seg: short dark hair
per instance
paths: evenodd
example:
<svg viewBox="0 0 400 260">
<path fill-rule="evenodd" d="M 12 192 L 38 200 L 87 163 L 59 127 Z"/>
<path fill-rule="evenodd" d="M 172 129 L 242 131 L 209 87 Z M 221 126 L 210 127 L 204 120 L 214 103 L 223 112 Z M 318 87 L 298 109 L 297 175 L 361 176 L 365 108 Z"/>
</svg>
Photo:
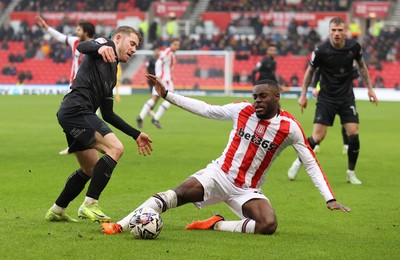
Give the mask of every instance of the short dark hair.
<svg viewBox="0 0 400 260">
<path fill-rule="evenodd" d="M 346 23 L 343 18 L 339 17 L 335 17 L 331 19 L 329 23 L 329 25 L 333 23 L 336 25 L 343 24 L 341 23 L 345 24 L 346 24 Z"/>
<path fill-rule="evenodd" d="M 130 34 L 132 33 L 136 34 L 139 40 L 139 41 L 138 45 L 142 40 L 142 36 L 137 30 L 132 27 L 128 26 L 120 26 L 114 30 L 111 36 L 112 40 L 118 33 Z"/>
<path fill-rule="evenodd" d="M 84 22 L 79 22 L 78 26 L 80 26 L 82 28 L 83 32 L 87 33 L 88 35 L 88 37 L 93 38 L 93 37 L 95 33 L 95 27 L 92 23 L 83 21 Z"/>
<path fill-rule="evenodd" d="M 276 88 L 277 91 L 279 91 L 279 87 L 278 84 L 275 80 L 265 79 L 263 80 L 261 80 L 257 82 L 256 83 L 254 86 L 261 85 L 266 85 Z"/>
</svg>

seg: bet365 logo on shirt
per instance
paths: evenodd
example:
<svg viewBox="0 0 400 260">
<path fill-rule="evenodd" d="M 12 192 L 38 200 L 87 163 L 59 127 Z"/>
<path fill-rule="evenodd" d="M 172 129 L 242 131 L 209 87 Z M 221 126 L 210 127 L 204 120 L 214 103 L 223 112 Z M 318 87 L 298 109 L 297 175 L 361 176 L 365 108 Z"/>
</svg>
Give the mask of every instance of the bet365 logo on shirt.
<svg viewBox="0 0 400 260">
<path fill-rule="evenodd" d="M 272 142 L 262 138 L 261 137 L 254 134 L 251 134 L 244 131 L 243 128 L 240 128 L 237 134 L 239 136 L 244 139 L 248 140 L 256 145 L 268 150 L 268 151 L 272 151 L 276 146 L 277 145 Z"/>
</svg>

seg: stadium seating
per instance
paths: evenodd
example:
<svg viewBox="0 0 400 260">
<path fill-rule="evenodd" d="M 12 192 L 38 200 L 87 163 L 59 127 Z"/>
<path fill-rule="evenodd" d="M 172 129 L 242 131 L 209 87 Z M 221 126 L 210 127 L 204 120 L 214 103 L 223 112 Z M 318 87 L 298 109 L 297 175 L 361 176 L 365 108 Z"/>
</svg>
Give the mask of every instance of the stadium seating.
<svg viewBox="0 0 400 260">
<path fill-rule="evenodd" d="M 30 84 L 55 84 L 60 77 L 64 75 L 69 76 L 70 72 L 71 60 L 69 60 L 65 63 L 55 63 L 49 58 L 43 60 L 27 59 L 21 63 L 13 63 L 17 69 L 17 75 L 13 76 L 8 76 L 0 75 L 0 84 L 16 84 L 18 81 L 18 72 L 30 70 L 34 79 L 24 82 Z M 174 73 L 175 77 L 175 85 L 187 89 L 192 89 L 195 84 L 210 88 L 221 87 L 224 83 L 224 77 L 213 77 L 198 75 L 195 70 L 201 69 L 208 70 L 212 67 L 220 70 L 224 68 L 224 58 L 210 59 L 205 56 L 198 56 L 198 60 L 196 64 L 180 63 L 176 64 Z M 296 73 L 301 83 L 307 64 L 308 58 L 304 56 L 295 56 L 290 55 L 286 56 L 277 56 L 277 72 L 286 82 L 290 82 L 290 77 Z M 396 83 L 400 83 L 398 75 L 399 62 L 382 62 L 383 69 L 379 71 L 370 66 L 369 70 L 372 82 L 374 82 L 376 76 L 381 75 L 384 80 L 384 84 L 386 88 L 393 88 Z M 234 60 L 233 71 L 240 74 L 245 70 L 249 75 L 257 62 L 262 59 L 262 56 L 250 56 L 248 60 Z M 25 53 L 24 42 L 9 42 L 9 50 L 0 50 L 0 59 L 4 67 L 8 62 L 8 57 L 11 53 L 15 54 L 19 52 Z M 143 82 L 143 73 L 145 69 L 143 65 L 135 76 L 130 80 L 133 82 Z M 234 86 L 243 86 L 243 83 L 233 83 Z M 249 81 L 248 85 L 252 84 Z"/>
<path fill-rule="evenodd" d="M 0 75 L 0 84 L 16 84 L 18 81 L 18 74 L 22 71 L 31 71 L 32 76 L 32 80 L 23 82 L 29 84 L 56 84 L 57 80 L 63 75 L 69 76 L 70 72 L 71 64 L 70 65 L 71 60 L 69 60 L 65 63 L 55 63 L 49 58 L 42 60 L 37 60 L 33 58 L 31 59 L 25 59 L 25 61 L 20 63 L 13 63 L 17 70 L 17 76 L 8 76 Z M 9 50 L 0 50 L 0 56 L 1 64 L 4 64 L 0 69 L 8 63 L 9 65 L 8 58 L 11 53 L 16 54 L 19 52 L 25 53 L 25 48 L 23 42 L 15 42 L 9 41 Z"/>
</svg>

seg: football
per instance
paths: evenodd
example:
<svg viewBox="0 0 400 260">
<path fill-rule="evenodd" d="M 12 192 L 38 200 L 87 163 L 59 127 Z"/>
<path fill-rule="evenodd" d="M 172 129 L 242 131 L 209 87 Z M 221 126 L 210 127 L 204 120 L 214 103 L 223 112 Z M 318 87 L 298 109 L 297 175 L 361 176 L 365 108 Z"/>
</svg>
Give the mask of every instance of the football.
<svg viewBox="0 0 400 260">
<path fill-rule="evenodd" d="M 139 239 L 155 239 L 160 233 L 162 229 L 163 225 L 163 221 L 158 212 L 150 208 L 138 208 L 129 223 L 130 230 L 133 237 Z"/>
</svg>

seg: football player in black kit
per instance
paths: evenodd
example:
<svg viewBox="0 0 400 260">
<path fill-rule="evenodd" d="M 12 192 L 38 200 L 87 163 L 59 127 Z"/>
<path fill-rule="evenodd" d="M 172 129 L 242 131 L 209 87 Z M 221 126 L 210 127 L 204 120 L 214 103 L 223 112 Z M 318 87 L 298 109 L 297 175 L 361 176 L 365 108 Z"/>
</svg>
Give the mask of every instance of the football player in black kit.
<svg viewBox="0 0 400 260">
<path fill-rule="evenodd" d="M 268 46 L 267 52 L 267 56 L 266 56 L 260 61 L 256 64 L 256 66 L 252 72 L 252 76 L 253 84 L 254 84 L 259 81 L 266 79 L 277 81 L 275 73 L 277 64 L 275 58 L 277 50 L 275 45 L 272 44 Z M 258 79 L 256 79 L 256 75 L 258 72 Z"/>
<path fill-rule="evenodd" d="M 356 107 L 355 98 L 353 91 L 353 60 L 357 62 L 360 74 L 368 89 L 368 94 L 369 100 L 373 103 L 378 104 L 378 100 L 372 86 L 367 67 L 363 59 L 361 45 L 355 40 L 345 38 L 345 32 L 346 23 L 341 17 L 335 17 L 330 20 L 329 27 L 329 39 L 317 47 L 312 54 L 308 67 L 303 80 L 303 85 L 301 94 L 298 100 L 302 112 L 307 106 L 307 88 L 310 84 L 314 70 L 319 67 L 321 71 L 320 90 L 317 100 L 314 120 L 313 135 L 307 139 L 313 149 L 318 144 L 325 138 L 328 126 L 332 126 L 336 114 L 340 116 L 341 123 L 346 130 L 349 145 L 347 154 L 348 158 L 347 181 L 352 184 L 362 184 L 355 174 L 355 168 L 359 153 L 360 144 L 358 135 L 359 117 Z M 288 172 L 288 176 L 290 180 L 294 180 L 301 166 L 301 161 L 297 158 L 293 163 Z"/>
<path fill-rule="evenodd" d="M 119 62 L 127 62 L 136 51 L 142 36 L 133 28 L 126 26 L 121 26 L 114 31 L 110 39 L 103 38 L 79 43 L 77 47 L 78 51 L 85 54 L 75 79 L 71 87 L 71 91 L 65 96 L 57 113 L 58 122 L 64 130 L 69 147 L 69 152 L 74 153 L 80 166 L 76 171 L 69 176 L 62 191 L 52 207 L 47 211 L 45 218 L 50 221 L 77 221 L 66 213 L 67 205 L 80 194 L 89 180 L 90 182 L 85 199 L 78 211 L 78 217 L 96 222 L 109 222 L 110 218 L 102 212 L 98 204 L 99 196 L 106 186 L 116 166 L 124 151 L 123 145 L 105 122 L 109 123 L 134 139 L 138 146 L 139 155 L 148 155 L 152 152 L 151 140 L 148 135 L 135 129 L 118 116 L 113 110 L 113 89 L 116 85 L 117 67 Z M 100 107 L 104 121 L 97 116 L 95 111 Z M 99 159 L 98 151 L 104 155 Z"/>
</svg>

